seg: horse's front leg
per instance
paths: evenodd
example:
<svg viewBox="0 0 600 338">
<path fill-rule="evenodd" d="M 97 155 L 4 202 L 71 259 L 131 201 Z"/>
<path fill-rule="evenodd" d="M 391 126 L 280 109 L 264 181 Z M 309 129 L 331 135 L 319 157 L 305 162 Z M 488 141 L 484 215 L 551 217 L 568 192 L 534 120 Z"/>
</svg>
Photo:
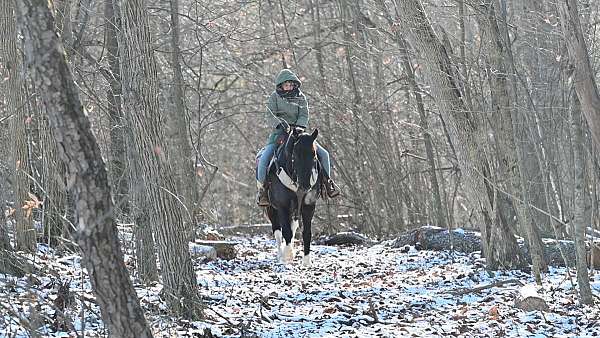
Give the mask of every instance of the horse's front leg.
<svg viewBox="0 0 600 338">
<path fill-rule="evenodd" d="M 302 216 L 303 230 L 302 234 L 303 238 L 303 266 L 310 267 L 312 264 L 310 256 L 310 244 L 312 235 L 311 231 L 312 221 L 315 209 L 315 204 L 309 204 L 302 207 Z"/>
<path fill-rule="evenodd" d="M 283 249 L 282 245 L 283 239 L 281 227 L 278 217 L 278 211 L 270 206 L 267 210 L 267 215 L 272 225 L 272 229 L 276 244 L 277 255 L 277 259 L 280 263 L 282 261 L 283 253 Z"/>
<path fill-rule="evenodd" d="M 278 212 L 278 221 L 281 226 L 282 236 L 284 241 L 284 245 L 283 250 L 281 261 L 284 262 L 291 262 L 294 256 L 293 243 L 293 235 L 291 221 L 291 214 L 288 210 L 279 209 Z"/>
</svg>

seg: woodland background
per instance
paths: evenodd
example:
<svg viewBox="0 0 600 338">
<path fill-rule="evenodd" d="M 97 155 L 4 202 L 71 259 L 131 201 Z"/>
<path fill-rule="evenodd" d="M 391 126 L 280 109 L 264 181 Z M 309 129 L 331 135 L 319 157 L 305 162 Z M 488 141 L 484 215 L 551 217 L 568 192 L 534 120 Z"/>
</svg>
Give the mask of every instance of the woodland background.
<svg viewBox="0 0 600 338">
<path fill-rule="evenodd" d="M 7 225 L 0 234 L 6 250 L 32 251 L 36 242 L 72 249 L 75 241 L 88 253 L 83 242 L 94 237 L 91 224 L 106 223 L 102 210 L 111 212 L 107 226 L 134 229 L 139 273 L 157 279 L 156 258 L 178 273 L 192 269 L 174 258 L 186 254 L 186 239 L 205 236 L 206 230 L 214 226 L 265 223 L 265 217 L 255 205 L 254 158 L 269 132 L 264 122 L 266 98 L 273 89 L 274 76 L 283 68 L 292 68 L 301 78 L 310 109 L 310 128 L 319 128 L 319 140 L 332 155 L 333 175 L 343 191 L 343 198 L 319 202 L 314 233 L 328 234 L 351 229 L 381 240 L 422 225 L 472 228 L 481 231 L 486 262 L 490 269 L 522 267 L 531 263 L 536 276 L 545 269 L 540 237 L 577 238 L 579 273 L 585 272 L 585 228 L 599 228 L 598 202 L 599 172 L 598 156 L 600 101 L 595 80 L 598 73 L 598 3 L 594 1 L 489 0 L 423 1 L 413 0 L 337 1 L 51 0 L 49 17 L 35 12 L 45 1 L 2 1 L 0 17 L 2 82 L 0 177 Z M 113 194 L 110 200 L 81 202 L 101 195 L 95 190 L 105 177 Z M 530 258 L 517 253 L 515 234 L 526 238 Z M 178 292 L 191 281 L 171 281 Z M 72 238 L 78 223 L 82 233 Z M 85 111 L 90 125 L 80 119 Z"/>
</svg>

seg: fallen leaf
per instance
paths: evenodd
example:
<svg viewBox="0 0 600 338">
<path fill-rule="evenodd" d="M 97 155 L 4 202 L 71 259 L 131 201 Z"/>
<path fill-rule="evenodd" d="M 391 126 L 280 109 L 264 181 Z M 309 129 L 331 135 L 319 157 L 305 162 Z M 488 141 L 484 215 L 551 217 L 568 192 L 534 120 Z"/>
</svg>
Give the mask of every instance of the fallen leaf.
<svg viewBox="0 0 600 338">
<path fill-rule="evenodd" d="M 498 310 L 498 306 L 496 305 L 495 305 L 491 307 L 488 312 L 489 316 L 494 320 L 498 320 L 500 315 Z"/>
</svg>

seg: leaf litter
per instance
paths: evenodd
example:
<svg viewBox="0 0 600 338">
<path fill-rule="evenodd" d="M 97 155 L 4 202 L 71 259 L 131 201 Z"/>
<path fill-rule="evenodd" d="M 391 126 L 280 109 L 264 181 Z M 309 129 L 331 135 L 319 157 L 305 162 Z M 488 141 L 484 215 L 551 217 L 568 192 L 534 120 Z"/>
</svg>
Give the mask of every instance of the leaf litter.
<svg viewBox="0 0 600 338">
<path fill-rule="evenodd" d="M 148 286 L 133 282 L 155 337 L 203 337 L 208 330 L 216 337 L 510 337 L 536 336 L 587 337 L 600 336 L 600 310 L 597 305 L 579 306 L 577 298 L 573 270 L 567 275 L 565 268 L 552 268 L 544 275 L 542 287 L 537 286 L 531 276 L 519 271 L 487 271 L 478 252 L 466 254 L 456 252 L 417 250 L 413 247 L 391 248 L 386 242 L 368 247 L 357 246 L 341 247 L 312 245 L 312 268 L 304 268 L 301 264 L 301 245 L 297 242 L 295 263 L 284 265 L 275 260 L 274 240 L 262 237 L 240 238 L 236 258 L 229 260 L 195 261 L 199 290 L 204 302 L 204 320 L 191 322 L 172 317 L 160 296 L 161 286 L 158 282 Z M 72 254 L 64 256 L 40 244 L 38 252 L 29 258 L 44 273 L 20 278 L 0 274 L 0 337 L 30 337 L 32 332 L 45 337 L 103 337 L 107 334 L 86 273 L 80 266 L 80 257 Z M 515 299 L 524 293 L 534 292 L 549 304 L 549 311 L 523 311 L 515 307 Z M 600 294 L 600 278 L 597 274 L 590 278 L 594 294 Z M 133 257 L 125 255 L 127 266 L 131 268 Z"/>
</svg>

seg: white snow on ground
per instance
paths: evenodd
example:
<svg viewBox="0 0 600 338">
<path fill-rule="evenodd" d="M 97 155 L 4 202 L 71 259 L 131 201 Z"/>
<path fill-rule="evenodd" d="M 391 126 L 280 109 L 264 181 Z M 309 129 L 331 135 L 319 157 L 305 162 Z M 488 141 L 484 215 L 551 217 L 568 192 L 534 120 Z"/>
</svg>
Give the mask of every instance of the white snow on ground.
<svg viewBox="0 0 600 338">
<path fill-rule="evenodd" d="M 544 278 L 542 287 L 536 286 L 530 276 L 517 271 L 486 273 L 483 260 L 476 254 L 418 251 L 413 248 L 392 249 L 382 244 L 369 247 L 339 247 L 313 246 L 313 268 L 301 268 L 301 246 L 297 246 L 295 263 L 291 265 L 277 264 L 274 240 L 256 237 L 251 239 L 239 239 L 237 259 L 196 263 L 199 288 L 206 302 L 205 321 L 189 322 L 172 318 L 160 297 L 160 284 L 146 287 L 136 285 L 140 299 L 156 337 L 199 337 L 206 327 L 216 336 L 229 337 L 512 337 L 583 337 L 600 336 L 600 306 L 578 306 L 576 291 L 573 287 L 575 272 L 552 268 Z M 73 337 L 85 330 L 85 337 L 97 337 L 106 335 L 88 280 L 81 271 L 79 256 L 61 256 L 45 248 L 32 258 L 35 264 L 49 272 L 45 275 L 20 278 L 0 275 L 0 337 L 29 337 L 26 327 L 34 326 L 43 337 Z M 525 312 L 514 307 L 514 301 L 521 294 L 531 295 L 535 293 L 549 304 L 550 312 Z M 66 322 L 56 309 L 59 282 L 70 284 L 74 302 L 64 310 Z M 517 278 L 526 285 L 514 282 L 473 292 L 472 288 L 488 286 L 495 282 Z M 600 278 L 597 274 L 591 279 L 595 295 L 600 295 Z"/>
</svg>

